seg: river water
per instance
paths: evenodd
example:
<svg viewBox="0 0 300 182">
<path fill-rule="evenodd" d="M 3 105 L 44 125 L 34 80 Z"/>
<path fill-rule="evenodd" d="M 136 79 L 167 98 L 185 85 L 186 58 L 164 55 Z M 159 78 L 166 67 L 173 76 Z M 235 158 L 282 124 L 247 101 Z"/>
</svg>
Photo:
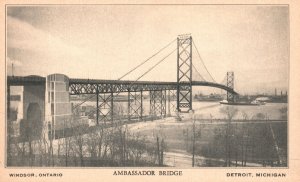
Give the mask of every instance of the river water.
<svg viewBox="0 0 300 182">
<path fill-rule="evenodd" d="M 229 107 L 237 109 L 237 113 L 234 117 L 234 119 L 243 119 L 243 115 L 246 114 L 249 120 L 254 117 L 260 113 L 266 116 L 271 120 L 281 119 L 285 118 L 287 110 L 283 111 L 288 105 L 287 103 L 267 103 L 264 105 L 254 105 L 250 106 L 244 105 L 234 105 L 236 106 L 223 105 L 218 102 L 205 102 L 193 101 L 193 109 L 196 115 L 200 116 L 201 118 L 208 119 L 222 119 L 226 118 L 226 115 L 220 111 L 226 107 Z M 149 115 L 150 111 L 150 103 L 149 99 L 143 99 L 143 116 Z M 170 109 L 169 109 L 169 105 L 170 104 L 166 103 L 166 113 L 168 114 L 169 110 L 170 110 L 171 114 L 175 115 L 175 111 L 176 102 L 172 101 L 170 105 Z M 127 113 L 128 103 L 126 102 L 115 102 L 117 107 L 121 107 L 125 114 Z M 96 102 L 87 102 L 81 105 L 88 105 L 96 107 Z M 134 104 L 134 102 L 131 103 Z"/>
<path fill-rule="evenodd" d="M 222 113 L 222 109 L 226 107 L 231 107 L 237 109 L 237 113 L 234 118 L 237 119 L 243 119 L 243 112 L 247 115 L 249 119 L 260 113 L 266 116 L 270 119 L 282 119 L 283 115 L 284 115 L 286 115 L 286 110 L 284 114 L 283 108 L 287 108 L 287 103 L 267 103 L 264 105 L 260 105 L 256 106 L 238 105 L 232 106 L 219 104 L 218 102 L 193 102 L 193 109 L 195 110 L 195 114 L 200 115 L 202 115 L 203 118 L 207 118 L 222 119 L 226 117 L 226 115 Z"/>
<path fill-rule="evenodd" d="M 243 115 L 246 114 L 249 120 L 250 119 L 254 117 L 258 114 L 260 113 L 267 117 L 271 120 L 283 119 L 286 114 L 287 110 L 286 109 L 284 114 L 283 112 L 285 111 L 279 111 L 285 109 L 283 108 L 287 108 L 288 104 L 286 103 L 267 103 L 264 105 L 254 105 L 250 106 L 244 105 L 225 105 L 221 104 L 218 102 L 205 102 L 193 101 L 193 109 L 195 113 L 195 115 L 197 115 L 204 119 L 222 119 L 226 118 L 226 115 L 221 111 L 226 108 L 224 107 L 229 107 L 233 108 L 237 110 L 237 112 L 233 119 L 243 119 Z M 146 113 L 148 112 L 149 104 L 146 102 L 143 103 L 148 107 L 144 107 Z M 173 105 L 176 105 L 176 102 L 172 102 Z M 168 112 L 168 103 L 167 105 L 167 114 Z M 172 106 L 171 108 L 171 114 L 172 112 Z"/>
</svg>

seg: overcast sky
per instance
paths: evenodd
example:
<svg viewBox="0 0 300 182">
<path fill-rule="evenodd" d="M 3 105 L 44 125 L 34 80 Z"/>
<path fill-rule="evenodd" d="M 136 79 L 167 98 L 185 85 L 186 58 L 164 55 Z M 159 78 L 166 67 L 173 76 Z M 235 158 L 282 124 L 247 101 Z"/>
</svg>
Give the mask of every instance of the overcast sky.
<svg viewBox="0 0 300 182">
<path fill-rule="evenodd" d="M 133 67 L 146 59 L 176 38 L 178 34 L 191 33 L 196 45 L 207 68 L 217 82 L 221 82 L 227 71 L 235 71 L 235 87 L 240 93 L 274 92 L 275 86 L 279 90 L 286 90 L 288 86 L 289 46 L 289 23 L 288 18 L 289 14 L 287 6 L 256 6 L 188 5 L 110 5 L 77 6 L 7 6 L 7 69 L 8 75 L 12 74 L 11 64 L 14 63 L 14 75 L 39 75 L 44 76 L 54 73 L 62 73 L 72 78 L 117 79 Z M 176 51 L 156 68 L 140 80 L 171 81 L 176 81 Z M 146 65 L 123 79 L 134 80 L 172 50 L 176 48 L 176 41 L 169 48 L 165 50 Z M 204 77 L 209 78 L 203 67 L 193 48 L 193 60 L 194 64 Z"/>
</svg>

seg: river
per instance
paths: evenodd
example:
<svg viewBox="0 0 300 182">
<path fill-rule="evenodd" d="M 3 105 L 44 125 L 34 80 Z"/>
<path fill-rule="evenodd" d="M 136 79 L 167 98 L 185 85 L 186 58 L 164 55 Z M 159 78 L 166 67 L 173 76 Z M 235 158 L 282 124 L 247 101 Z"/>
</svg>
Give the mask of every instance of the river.
<svg viewBox="0 0 300 182">
<path fill-rule="evenodd" d="M 264 105 L 246 106 L 248 105 L 239 105 L 231 106 L 219 104 L 218 102 L 193 102 L 193 108 L 195 112 L 195 114 L 200 115 L 204 118 L 209 118 L 213 117 L 215 119 L 222 119 L 226 117 L 221 111 L 224 107 L 231 107 L 237 109 L 237 113 L 234 118 L 237 119 L 243 119 L 243 112 L 247 115 L 249 119 L 258 114 L 259 113 L 261 113 L 269 118 L 270 120 L 274 119 L 281 119 L 284 114 L 282 110 L 284 109 L 282 108 L 287 108 L 287 103 L 267 103 Z"/>
<path fill-rule="evenodd" d="M 287 110 L 281 111 L 288 107 L 288 103 L 267 103 L 264 105 L 254 105 L 250 106 L 244 105 L 237 105 L 233 106 L 223 105 L 218 102 L 205 102 L 193 101 L 193 109 L 196 115 L 201 115 L 202 118 L 209 119 L 223 119 L 227 116 L 221 112 L 222 108 L 231 107 L 237 109 L 237 113 L 234 117 L 234 119 L 243 119 L 243 114 L 245 113 L 249 119 L 260 113 L 266 116 L 271 120 L 286 118 L 282 115 L 287 115 Z M 150 103 L 149 99 L 143 99 L 143 116 L 149 115 L 150 111 Z M 128 102 L 115 102 L 118 107 L 122 107 L 123 112 L 127 113 Z M 171 114 L 175 114 L 174 109 L 175 111 L 176 102 L 172 100 L 171 104 L 170 109 Z M 96 107 L 96 103 L 89 101 L 81 105 L 88 105 Z M 166 103 L 166 113 L 168 114 L 169 109 L 169 105 L 170 104 Z M 80 103 L 78 100 L 73 103 Z M 134 104 L 134 102 L 131 103 Z"/>
</svg>

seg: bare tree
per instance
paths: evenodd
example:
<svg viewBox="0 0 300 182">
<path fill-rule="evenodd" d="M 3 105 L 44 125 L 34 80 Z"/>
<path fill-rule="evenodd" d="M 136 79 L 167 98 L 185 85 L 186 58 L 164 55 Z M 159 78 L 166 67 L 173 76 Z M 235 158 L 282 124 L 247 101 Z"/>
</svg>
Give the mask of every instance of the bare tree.
<svg viewBox="0 0 300 182">
<path fill-rule="evenodd" d="M 242 166 L 246 166 L 247 161 L 248 149 L 249 131 L 249 129 L 247 129 L 245 124 L 243 124 L 242 127 L 242 139 L 241 143 L 242 143 L 241 147 L 242 155 L 241 153 L 242 157 Z M 248 120 L 248 116 L 247 113 L 243 112 L 242 114 L 243 116 L 243 120 Z"/>
<path fill-rule="evenodd" d="M 95 136 L 97 140 L 97 145 L 98 153 L 97 152 L 98 156 L 97 154 L 98 159 L 101 159 L 102 157 L 102 149 L 105 142 L 106 141 L 104 141 L 106 137 L 106 133 L 102 126 L 99 127 L 101 128 L 97 131 L 96 132 L 96 136 Z"/>
<path fill-rule="evenodd" d="M 156 155 L 158 163 L 159 166 L 163 166 L 164 160 L 163 162 L 163 157 L 164 153 L 166 150 L 166 145 L 164 141 L 165 136 L 166 137 L 164 132 L 163 125 L 159 124 L 161 125 L 158 125 L 157 131 L 153 131 L 153 138 L 154 138 L 156 142 L 155 141 L 156 145 Z"/>
<path fill-rule="evenodd" d="M 65 166 L 68 166 L 69 164 L 69 160 L 71 149 L 71 144 L 72 138 L 70 137 L 65 137 L 64 140 L 64 149 L 65 155 L 64 153 L 65 157 Z"/>
<path fill-rule="evenodd" d="M 98 140 L 97 133 L 91 132 L 86 135 L 86 144 L 87 152 L 88 152 L 90 156 L 91 162 L 93 161 L 97 161 L 97 152 Z"/>
<path fill-rule="evenodd" d="M 40 137 L 38 138 L 36 142 L 37 142 L 38 148 L 37 146 L 38 154 L 40 159 L 39 160 L 39 166 L 47 165 L 47 158 L 44 157 L 47 157 L 48 142 L 47 141 L 47 124 L 44 120 L 43 122 L 42 129 Z"/>
<path fill-rule="evenodd" d="M 136 166 L 136 164 L 140 162 L 143 152 L 144 154 L 147 150 L 146 149 L 146 142 L 145 137 L 142 138 L 139 133 L 137 134 L 128 134 L 130 138 L 128 138 L 126 144 L 127 142 L 127 147 L 129 158 L 132 162 L 133 160 L 133 165 Z"/>
<path fill-rule="evenodd" d="M 226 130 L 225 135 L 225 165 L 227 166 L 231 166 L 231 154 L 232 150 L 231 147 L 232 129 L 231 122 L 234 116 L 237 114 L 238 110 L 235 108 L 231 106 L 227 106 L 220 109 L 221 113 L 225 114 L 227 118 Z"/>
<path fill-rule="evenodd" d="M 85 139 L 83 135 L 85 134 L 84 127 L 80 127 L 80 125 L 75 125 L 72 129 L 73 133 L 72 140 L 73 138 L 72 143 L 74 151 L 79 155 L 80 161 L 80 165 L 83 166 L 84 166 L 84 152 Z"/>
</svg>

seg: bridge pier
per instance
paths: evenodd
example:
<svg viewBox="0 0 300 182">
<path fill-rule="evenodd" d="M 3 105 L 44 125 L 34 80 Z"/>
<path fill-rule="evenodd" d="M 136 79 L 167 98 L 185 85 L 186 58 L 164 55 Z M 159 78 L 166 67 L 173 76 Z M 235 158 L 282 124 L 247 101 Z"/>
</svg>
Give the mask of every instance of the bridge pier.
<svg viewBox="0 0 300 182">
<path fill-rule="evenodd" d="M 114 118 L 114 94 L 115 93 L 111 92 L 111 97 L 110 101 L 111 105 L 111 111 L 110 115 L 111 117 L 111 121 L 113 124 Z"/>
<path fill-rule="evenodd" d="M 97 117 L 97 124 L 99 124 L 102 120 L 106 125 L 106 121 L 112 121 L 113 123 L 113 114 L 114 110 L 113 103 L 113 92 L 106 94 L 108 93 L 101 93 L 97 92 L 97 113 L 96 111 Z"/>
<path fill-rule="evenodd" d="M 176 91 L 174 90 L 168 90 L 168 116 L 170 116 L 173 114 L 170 114 L 176 111 L 176 102 L 175 104 L 173 103 L 172 102 L 172 101 L 176 101 L 176 96 L 177 98 Z"/>
<path fill-rule="evenodd" d="M 153 90 L 155 91 L 150 91 L 150 115 L 151 117 L 156 116 L 160 116 L 165 117 L 166 115 L 166 90 Z"/>
<path fill-rule="evenodd" d="M 137 92 L 136 91 L 132 92 L 128 91 L 128 120 L 130 120 L 134 117 L 136 117 L 140 120 L 142 120 L 143 116 L 143 91 Z"/>
<path fill-rule="evenodd" d="M 99 125 L 99 103 L 98 105 L 99 101 L 99 90 L 97 85 L 96 94 L 96 124 Z"/>
</svg>

